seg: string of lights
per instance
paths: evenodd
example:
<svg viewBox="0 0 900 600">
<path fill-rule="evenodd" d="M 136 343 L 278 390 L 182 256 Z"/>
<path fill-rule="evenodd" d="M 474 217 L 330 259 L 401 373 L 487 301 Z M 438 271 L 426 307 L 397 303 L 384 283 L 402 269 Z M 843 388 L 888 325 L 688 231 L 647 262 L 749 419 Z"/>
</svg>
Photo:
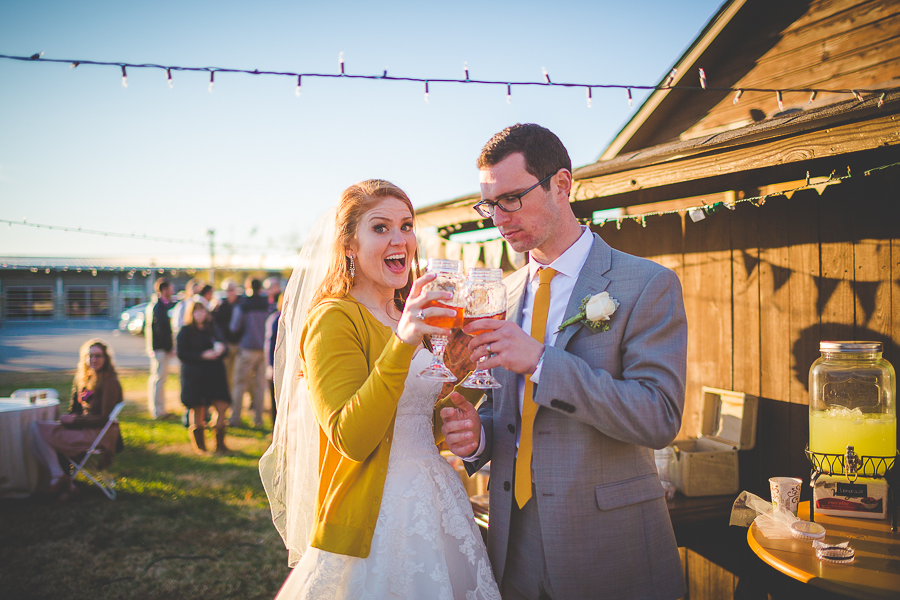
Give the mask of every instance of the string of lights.
<svg viewBox="0 0 900 600">
<path fill-rule="evenodd" d="M 791 93 L 809 94 L 810 105 L 822 93 L 851 95 L 863 102 L 863 93 L 871 94 L 881 92 L 878 105 L 882 107 L 885 94 L 882 90 L 809 88 L 758 88 L 716 87 L 708 85 L 707 74 L 703 68 L 698 69 L 699 85 L 673 85 L 677 76 L 677 69 L 673 69 L 661 85 L 553 82 L 546 68 L 542 69 L 543 81 L 524 81 L 471 79 L 467 62 L 463 66 L 464 78 L 435 77 L 431 78 L 392 76 L 386 68 L 381 75 L 352 74 L 345 71 L 344 52 L 340 53 L 338 62 L 339 70 L 334 73 L 298 72 L 216 67 L 191 67 L 155 64 L 44 58 L 42 52 L 27 56 L 0 55 L 0 59 L 49 63 L 64 63 L 73 68 L 83 65 L 120 67 L 123 87 L 128 87 L 127 69 L 156 69 L 165 71 L 167 84 L 173 88 L 172 72 L 209 72 L 209 92 L 213 91 L 216 73 L 229 73 L 296 78 L 295 95 L 301 96 L 303 78 L 333 78 L 374 80 L 398 82 L 412 82 L 424 84 L 424 101 L 429 102 L 429 84 L 440 83 L 499 86 L 505 86 L 507 103 L 511 103 L 512 88 L 530 86 L 573 88 L 585 88 L 588 108 L 592 106 L 592 89 L 617 89 L 625 91 L 629 106 L 633 105 L 632 90 L 656 91 L 661 90 L 702 91 L 735 93 L 733 103 L 737 104 L 745 92 L 774 93 L 779 110 L 783 110 L 784 94 Z"/>
<path fill-rule="evenodd" d="M 0 223 L 5 223 L 9 228 L 13 225 L 58 231 L 96 235 L 101 235 L 107 237 L 134 239 L 145 241 L 193 245 L 209 247 L 209 240 L 162 237 L 143 234 L 116 232 L 87 229 L 79 227 L 69 227 L 35 223 L 28 222 L 26 218 L 20 221 L 0 219 Z M 224 243 L 220 246 L 228 248 L 266 251 L 275 250 L 294 252 L 296 248 L 271 245 L 261 245 Z"/>
</svg>

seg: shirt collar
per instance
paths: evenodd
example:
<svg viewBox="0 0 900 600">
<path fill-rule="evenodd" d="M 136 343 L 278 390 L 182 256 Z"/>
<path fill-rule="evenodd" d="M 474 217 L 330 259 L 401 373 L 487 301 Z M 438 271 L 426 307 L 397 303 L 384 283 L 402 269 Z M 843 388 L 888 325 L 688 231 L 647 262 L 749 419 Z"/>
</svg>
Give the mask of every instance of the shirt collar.
<svg viewBox="0 0 900 600">
<path fill-rule="evenodd" d="M 528 264 L 529 272 L 529 281 L 533 280 L 540 268 L 546 266 L 553 268 L 558 274 L 562 274 L 573 278 L 577 278 L 590 252 L 593 242 L 593 235 L 588 227 L 582 226 L 582 234 L 572 245 L 551 263 L 548 265 L 543 265 L 534 260 L 530 260 Z"/>
</svg>

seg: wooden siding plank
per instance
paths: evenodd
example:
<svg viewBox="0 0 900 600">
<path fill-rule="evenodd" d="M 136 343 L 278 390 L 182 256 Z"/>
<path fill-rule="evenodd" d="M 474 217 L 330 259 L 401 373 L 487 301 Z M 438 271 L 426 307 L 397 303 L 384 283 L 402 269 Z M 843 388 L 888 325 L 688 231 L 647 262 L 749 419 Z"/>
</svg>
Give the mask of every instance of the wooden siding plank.
<svg viewBox="0 0 900 600">
<path fill-rule="evenodd" d="M 646 220 L 646 228 L 641 228 L 633 236 L 638 243 L 634 253 L 639 256 L 644 257 L 672 270 L 681 278 L 683 271 L 683 224 L 684 216 L 678 213 L 651 217 Z"/>
<path fill-rule="evenodd" d="M 733 389 L 739 391 L 758 396 L 760 392 L 760 306 L 759 283 L 759 237 L 758 226 L 759 208 L 748 203 L 736 205 L 732 220 L 732 272 L 734 339 L 734 366 Z"/>
<path fill-rule="evenodd" d="M 730 211 L 724 210 L 722 214 L 716 213 L 696 223 L 688 220 L 685 227 L 684 252 L 684 275 L 682 279 L 688 324 L 687 377 L 684 419 L 679 437 L 693 437 L 701 432 L 700 390 L 703 385 L 730 389 L 732 384 L 732 365 L 731 260 L 730 242 L 731 218 Z M 722 247 L 725 239 L 724 250 L 713 249 Z"/>
<path fill-rule="evenodd" d="M 658 164 L 588 179 L 580 180 L 576 192 L 576 200 L 583 200 L 608 197 L 635 191 L 726 174 L 838 155 L 886 146 L 900 144 L 900 129 L 897 115 L 887 115 L 862 123 L 855 123 L 778 138 L 727 150 L 727 161 L 723 161 L 722 153 L 712 152 L 681 160 L 673 160 Z"/>
<path fill-rule="evenodd" d="M 824 20 L 837 18 L 846 13 L 856 11 L 859 7 L 870 8 L 877 8 L 884 4 L 891 4 L 891 0 L 858 0 L 852 3 L 845 0 L 821 0 L 812 2 L 806 13 L 785 29 L 785 34 L 805 28 L 815 27 Z"/>
<path fill-rule="evenodd" d="M 812 363 L 819 355 L 820 320 L 817 308 L 817 300 L 820 288 L 817 284 L 820 269 L 819 260 L 819 244 L 818 217 L 820 210 L 820 197 L 816 191 L 808 190 L 795 193 L 787 202 L 790 227 L 789 240 L 789 259 L 790 277 L 788 283 L 790 298 L 790 317 L 789 330 L 792 343 L 791 356 L 792 376 L 790 380 L 788 400 L 792 403 L 808 405 L 808 370 Z"/>
<path fill-rule="evenodd" d="M 853 290 L 856 302 L 855 329 L 855 340 L 869 339 L 890 343 L 892 326 L 891 299 L 891 226 L 896 219 L 885 218 L 879 202 L 853 202 L 849 217 L 854 229 L 854 273 Z M 892 193 L 892 190 L 881 187 L 871 178 L 864 178 L 861 182 L 842 191 L 854 198 L 879 198 Z"/>
<path fill-rule="evenodd" d="M 733 281 L 734 365 L 733 390 L 760 396 L 761 363 L 760 346 L 760 272 L 759 223 L 760 209 L 748 203 L 736 205 L 732 222 L 732 277 Z M 760 455 L 757 441 L 757 448 L 739 452 L 739 478 L 742 489 L 756 492 L 761 475 Z M 755 195 L 755 191 L 746 195 Z"/>
<path fill-rule="evenodd" d="M 760 210 L 759 220 L 766 225 L 759 228 L 760 250 L 759 279 L 760 314 L 760 396 L 780 401 L 790 401 L 791 356 L 791 343 L 789 323 L 790 307 L 789 287 L 785 285 L 787 275 L 790 271 L 789 252 L 790 206 L 784 197 L 770 199 Z"/>
<path fill-rule="evenodd" d="M 696 552 L 688 549 L 687 571 L 690 585 L 688 597 L 692 600 L 733 600 L 734 596 L 735 578 L 733 574 L 715 564 Z"/>
<path fill-rule="evenodd" d="M 857 35 L 890 20 L 900 12 L 900 7 L 894 2 L 873 2 L 859 3 L 854 6 L 848 6 L 848 2 L 842 2 L 844 9 L 837 13 L 800 27 L 794 27 L 798 22 L 804 20 L 805 15 L 782 32 L 782 40 L 773 48 L 773 52 L 779 49 L 783 55 L 792 50 L 805 47 L 831 39 Z"/>
<path fill-rule="evenodd" d="M 846 193 L 833 192 L 829 189 L 821 196 L 820 207 L 820 237 L 821 277 L 819 281 L 820 294 L 825 294 L 817 300 L 821 313 L 820 335 L 822 340 L 845 340 L 852 336 L 856 319 L 855 312 L 856 305 L 853 290 L 853 251 L 851 214 L 859 203 L 851 201 Z"/>
</svg>

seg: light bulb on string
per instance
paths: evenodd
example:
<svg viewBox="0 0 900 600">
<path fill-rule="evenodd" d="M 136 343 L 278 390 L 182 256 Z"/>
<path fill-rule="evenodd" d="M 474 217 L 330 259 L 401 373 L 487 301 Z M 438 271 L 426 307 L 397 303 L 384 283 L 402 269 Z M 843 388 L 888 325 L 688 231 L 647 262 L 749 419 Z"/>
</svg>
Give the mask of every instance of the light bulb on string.
<svg viewBox="0 0 900 600">
<path fill-rule="evenodd" d="M 214 84 L 214 75 L 215 71 L 210 71 L 210 79 L 208 91 L 211 93 L 213 92 Z"/>
<path fill-rule="evenodd" d="M 782 92 L 779 90 L 780 91 L 776 91 L 776 99 L 779 111 L 783 111 L 784 109 Z"/>
<path fill-rule="evenodd" d="M 342 75 L 345 74 L 344 57 L 344 53 L 342 50 L 339 54 L 339 62 L 340 72 Z"/>
<path fill-rule="evenodd" d="M 883 107 L 886 95 L 886 92 L 882 92 L 882 93 L 879 97 L 877 104 L 879 108 Z"/>
<path fill-rule="evenodd" d="M 127 73 L 126 68 L 123 64 L 121 68 L 122 72 L 122 84 L 124 88 L 128 88 L 127 77 Z"/>
<path fill-rule="evenodd" d="M 425 85 L 424 100 L 427 104 L 429 101 L 429 85 L 428 81 L 425 81 Z"/>
<path fill-rule="evenodd" d="M 819 92 L 813 91 L 810 96 L 808 102 L 809 105 L 811 105 L 816 99 L 818 93 Z"/>
<path fill-rule="evenodd" d="M 468 81 L 469 79 L 469 74 L 468 65 L 467 61 L 465 62 L 464 63 L 464 70 L 465 80 Z"/>
<path fill-rule="evenodd" d="M 592 107 L 592 90 L 590 86 L 589 86 L 585 89 L 587 89 L 587 107 L 590 108 Z"/>
<path fill-rule="evenodd" d="M 295 95 L 296 97 L 300 97 L 302 92 L 302 76 L 298 75 L 296 88 L 295 91 Z"/>
<path fill-rule="evenodd" d="M 552 84 L 548 72 L 545 67 L 542 67 L 542 73 L 547 84 Z"/>
<path fill-rule="evenodd" d="M 706 89 L 707 85 L 707 80 L 705 71 L 703 68 L 699 68 L 699 72 L 700 84 L 702 89 Z"/>
<path fill-rule="evenodd" d="M 671 86 L 677 74 L 677 68 L 673 68 L 667 77 L 664 84 L 663 83 L 663 88 L 667 88 Z"/>
<path fill-rule="evenodd" d="M 733 104 L 736 105 L 740 100 L 743 94 L 743 90 L 738 89 L 736 93 L 733 100 Z"/>
<path fill-rule="evenodd" d="M 511 104 L 511 85 L 507 83 L 507 93 L 506 100 L 507 104 Z"/>
<path fill-rule="evenodd" d="M 631 88 L 626 88 L 627 98 L 628 103 L 629 107 L 633 107 L 633 101 Z"/>
<path fill-rule="evenodd" d="M 852 93 L 858 102 L 863 102 L 864 100 L 860 92 L 856 90 L 852 90 Z"/>
<path fill-rule="evenodd" d="M 73 69 L 79 66 L 80 63 L 77 61 L 70 63 L 70 68 Z"/>
<path fill-rule="evenodd" d="M 173 87 L 173 81 L 170 68 L 166 68 L 167 76 L 167 80 L 169 88 L 172 89 Z"/>
</svg>

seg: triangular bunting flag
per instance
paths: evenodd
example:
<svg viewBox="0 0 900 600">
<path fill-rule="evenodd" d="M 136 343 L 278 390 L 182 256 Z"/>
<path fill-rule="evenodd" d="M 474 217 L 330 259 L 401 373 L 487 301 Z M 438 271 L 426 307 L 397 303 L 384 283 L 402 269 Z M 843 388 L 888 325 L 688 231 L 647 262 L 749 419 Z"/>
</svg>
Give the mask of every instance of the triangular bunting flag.
<svg viewBox="0 0 900 600">
<path fill-rule="evenodd" d="M 838 285 L 842 280 L 834 278 L 816 277 L 815 280 L 818 292 L 817 303 L 817 314 L 821 315 L 824 311 L 824 308 L 836 289 Z"/>
</svg>

